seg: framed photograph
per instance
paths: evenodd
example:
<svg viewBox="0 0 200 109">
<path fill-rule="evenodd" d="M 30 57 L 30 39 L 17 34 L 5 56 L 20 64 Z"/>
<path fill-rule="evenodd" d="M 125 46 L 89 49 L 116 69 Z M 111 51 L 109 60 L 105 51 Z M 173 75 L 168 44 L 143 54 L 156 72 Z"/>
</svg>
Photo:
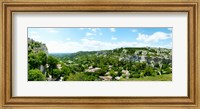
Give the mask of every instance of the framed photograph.
<svg viewBox="0 0 200 109">
<path fill-rule="evenodd" d="M 157 28 L 147 27 L 149 28 L 136 28 L 124 27 L 110 28 L 106 27 L 74 28 L 67 28 L 53 27 L 49 28 L 33 27 L 29 27 L 27 31 L 28 31 L 28 81 L 172 81 L 172 28 L 168 27 L 168 28 L 161 27 Z M 40 34 L 45 34 L 41 36 Z"/>
<path fill-rule="evenodd" d="M 170 2 L 164 2 L 157 0 L 150 1 L 144 0 L 140 2 L 127 0 L 123 1 L 118 0 L 104 1 L 99 2 L 86 0 L 84 1 L 74 1 L 66 0 L 57 2 L 52 0 L 42 1 L 37 2 L 33 1 L 25 2 L 21 0 L 14 1 L 1 1 L 2 12 L 1 39 L 1 71 L 0 78 L 2 86 L 1 89 L 1 107 L 20 108 L 36 108 L 40 109 L 45 108 L 79 108 L 92 108 L 93 106 L 101 108 L 136 108 L 141 109 L 166 108 L 182 109 L 189 108 L 198 108 L 200 104 L 198 99 L 199 95 L 199 71 L 198 67 L 199 63 L 199 33 L 198 29 L 199 23 L 199 1 L 182 2 L 174 0 Z"/>
</svg>

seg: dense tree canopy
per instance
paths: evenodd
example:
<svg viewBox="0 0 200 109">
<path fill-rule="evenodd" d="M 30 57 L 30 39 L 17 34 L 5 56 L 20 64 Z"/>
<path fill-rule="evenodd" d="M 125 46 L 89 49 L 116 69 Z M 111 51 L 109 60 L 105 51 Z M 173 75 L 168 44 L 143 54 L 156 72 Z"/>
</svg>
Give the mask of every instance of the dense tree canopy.
<svg viewBox="0 0 200 109">
<path fill-rule="evenodd" d="M 44 81 L 47 79 L 45 77 L 40 70 L 36 69 L 31 69 L 33 70 L 29 70 L 28 73 L 28 80 L 31 81 Z"/>
<path fill-rule="evenodd" d="M 149 76 L 156 77 L 157 75 L 170 74 L 172 73 L 172 70 L 171 49 L 151 48 L 143 47 L 145 48 L 119 48 L 112 50 L 93 51 L 89 52 L 80 52 L 69 54 L 48 54 L 47 47 L 46 49 L 45 44 L 31 40 L 30 40 L 28 44 L 28 80 L 31 81 L 58 80 L 63 77 L 65 81 L 90 81 L 113 80 L 127 80 L 135 78 L 144 78 Z"/>
</svg>

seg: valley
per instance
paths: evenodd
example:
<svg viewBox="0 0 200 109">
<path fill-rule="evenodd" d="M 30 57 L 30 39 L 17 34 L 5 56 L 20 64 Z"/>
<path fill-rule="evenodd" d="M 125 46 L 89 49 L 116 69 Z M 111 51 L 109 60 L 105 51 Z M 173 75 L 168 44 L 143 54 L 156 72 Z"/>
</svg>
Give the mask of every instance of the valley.
<svg viewBox="0 0 200 109">
<path fill-rule="evenodd" d="M 29 44 L 28 46 L 29 50 L 28 54 L 29 76 L 29 81 L 172 81 L 172 50 L 166 48 L 144 47 L 124 47 L 118 48 L 111 50 L 89 51 L 81 51 L 74 53 L 48 53 L 48 48 L 43 44 L 39 42 L 29 39 Z"/>
</svg>

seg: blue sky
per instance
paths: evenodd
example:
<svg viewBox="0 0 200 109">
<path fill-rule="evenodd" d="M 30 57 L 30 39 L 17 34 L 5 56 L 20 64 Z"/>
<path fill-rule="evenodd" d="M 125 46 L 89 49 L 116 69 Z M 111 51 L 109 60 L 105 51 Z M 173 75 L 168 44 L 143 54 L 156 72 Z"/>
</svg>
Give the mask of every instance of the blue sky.
<svg viewBox="0 0 200 109">
<path fill-rule="evenodd" d="M 120 27 L 114 28 L 110 28 L 107 27 L 103 28 L 28 28 L 28 37 L 35 40 L 46 44 L 48 49 L 49 53 L 72 53 L 80 51 L 91 51 L 104 50 L 108 50 L 123 47 L 157 47 L 168 48 L 172 48 L 172 28 L 167 28 L 169 27 L 163 28 L 118 28 Z"/>
</svg>

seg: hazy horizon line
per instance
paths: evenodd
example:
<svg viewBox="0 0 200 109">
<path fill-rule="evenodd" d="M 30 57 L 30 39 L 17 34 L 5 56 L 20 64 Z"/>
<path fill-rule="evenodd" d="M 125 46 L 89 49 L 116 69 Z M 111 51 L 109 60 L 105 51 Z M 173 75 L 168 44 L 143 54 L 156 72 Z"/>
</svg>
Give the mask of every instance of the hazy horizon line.
<svg viewBox="0 0 200 109">
<path fill-rule="evenodd" d="M 93 52 L 102 51 L 106 51 L 111 50 L 118 49 L 120 48 L 114 48 L 114 49 L 100 50 L 87 51 L 83 51 L 71 52 L 52 52 L 47 54 L 69 54 L 81 52 Z M 122 48 L 158 48 L 167 49 L 171 49 L 172 51 L 172 48 L 158 47 L 119 47 Z"/>
</svg>

